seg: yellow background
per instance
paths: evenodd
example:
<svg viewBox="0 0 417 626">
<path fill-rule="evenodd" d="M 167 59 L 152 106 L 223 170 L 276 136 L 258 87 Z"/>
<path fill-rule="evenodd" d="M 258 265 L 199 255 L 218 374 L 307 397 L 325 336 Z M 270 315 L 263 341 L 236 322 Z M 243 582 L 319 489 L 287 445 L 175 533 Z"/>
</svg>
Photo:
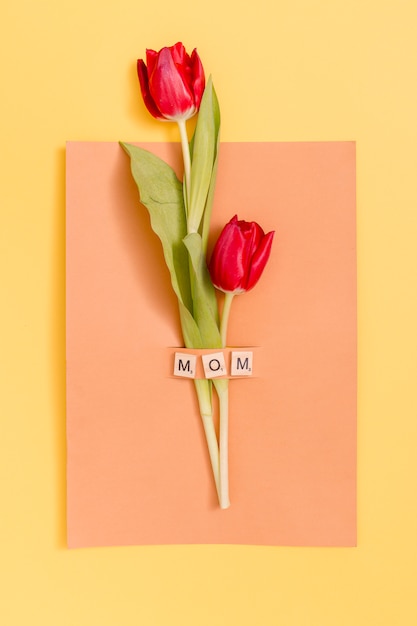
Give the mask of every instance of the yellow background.
<svg viewBox="0 0 417 626">
<path fill-rule="evenodd" d="M 417 6 L 415 0 L 257 0 L 248 8 L 236 0 L 142 2 L 136 0 L 3 0 L 1 14 L 0 178 L 1 182 L 1 301 L 0 569 L 0 622 L 6 626 L 166 626 L 389 626 L 416 625 L 417 498 L 416 494 L 417 218 L 417 82 Z M 64 152 L 65 140 L 177 140 L 174 125 L 156 123 L 145 113 L 136 84 L 135 61 L 149 47 L 157 49 L 181 39 L 189 49 L 197 45 L 207 71 L 212 72 L 223 114 L 222 140 L 231 141 L 357 140 L 359 345 L 358 510 L 359 548 L 329 549 L 204 546 L 133 547 L 68 551 L 65 546 Z"/>
</svg>

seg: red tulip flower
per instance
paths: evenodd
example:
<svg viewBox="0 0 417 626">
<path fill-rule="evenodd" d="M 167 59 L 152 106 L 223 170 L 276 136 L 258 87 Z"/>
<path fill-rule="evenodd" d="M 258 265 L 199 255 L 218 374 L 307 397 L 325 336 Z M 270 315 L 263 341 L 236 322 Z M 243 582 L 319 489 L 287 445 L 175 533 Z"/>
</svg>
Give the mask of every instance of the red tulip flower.
<svg viewBox="0 0 417 626">
<path fill-rule="evenodd" d="M 220 331 L 222 346 L 227 346 L 227 331 L 231 307 L 235 295 L 246 292 L 254 287 L 258 281 L 269 258 L 274 234 L 274 230 L 266 234 L 256 222 L 248 222 L 238 219 L 236 214 L 223 229 L 214 247 L 209 266 L 209 270 L 214 286 L 225 293 L 220 326 Z M 217 381 L 215 385 L 220 401 L 219 444 L 219 468 L 220 502 L 221 509 L 229 506 L 228 479 L 228 388 L 227 381 Z"/>
<path fill-rule="evenodd" d="M 274 234 L 274 230 L 265 235 L 261 227 L 255 222 L 247 222 L 234 216 L 230 222 L 225 226 L 216 243 L 210 260 L 209 269 L 212 281 L 215 287 L 224 292 L 236 294 L 248 291 L 256 285 L 262 273 L 269 258 Z"/>
<path fill-rule="evenodd" d="M 205 78 L 202 64 L 195 48 L 191 55 L 188 55 L 182 43 L 178 42 L 174 46 L 162 48 L 159 52 L 147 49 L 146 54 L 147 66 L 143 60 L 139 59 L 137 63 L 137 69 L 142 95 L 147 109 L 155 119 L 173 121 L 186 120 L 192 117 L 199 109 L 205 86 Z"/>
</svg>

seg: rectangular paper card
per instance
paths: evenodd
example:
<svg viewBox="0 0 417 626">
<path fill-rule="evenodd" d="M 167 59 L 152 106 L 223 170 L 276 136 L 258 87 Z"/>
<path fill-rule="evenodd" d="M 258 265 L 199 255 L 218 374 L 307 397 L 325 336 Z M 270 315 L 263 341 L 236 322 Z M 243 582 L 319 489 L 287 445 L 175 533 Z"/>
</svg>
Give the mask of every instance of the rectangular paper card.
<svg viewBox="0 0 417 626">
<path fill-rule="evenodd" d="M 356 259 L 355 236 L 355 144 L 350 142 L 297 143 L 225 143 L 221 145 L 210 247 L 224 225 L 237 213 L 239 219 L 258 222 L 265 231 L 276 230 L 270 261 L 254 290 L 234 298 L 227 344 L 252 352 L 255 375 L 230 379 L 229 464 L 231 508 L 219 509 L 192 379 L 173 376 L 174 352 L 182 349 L 178 310 L 160 245 L 131 176 L 129 159 L 118 143 L 71 142 L 67 146 L 67 339 L 68 543 L 70 547 L 146 544 L 244 544 L 306 546 L 353 546 L 356 542 Z M 164 159 L 181 174 L 180 144 L 139 144 Z"/>
</svg>

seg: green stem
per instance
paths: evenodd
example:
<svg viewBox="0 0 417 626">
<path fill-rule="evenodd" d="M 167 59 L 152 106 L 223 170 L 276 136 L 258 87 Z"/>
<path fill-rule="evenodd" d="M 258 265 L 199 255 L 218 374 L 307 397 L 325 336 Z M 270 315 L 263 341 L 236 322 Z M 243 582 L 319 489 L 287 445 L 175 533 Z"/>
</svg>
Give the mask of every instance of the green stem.
<svg viewBox="0 0 417 626">
<path fill-rule="evenodd" d="M 228 480 L 227 473 L 223 480 L 223 489 L 220 480 L 220 467 L 219 448 L 213 420 L 213 415 L 211 391 L 211 382 L 203 379 L 195 379 L 195 386 L 199 403 L 200 413 L 203 424 L 214 480 L 219 501 L 221 508 L 226 508 L 229 506 L 228 499 Z M 188 220 L 191 211 L 191 158 L 185 120 L 178 120 L 178 125 L 180 134 L 184 166 L 184 199 L 186 211 L 187 223 L 187 234 L 191 233 Z M 193 286 L 195 277 L 190 258 L 189 260 L 189 268 L 191 287 L 193 293 Z M 226 424 L 226 435 L 225 439 L 226 449 L 226 472 L 227 470 L 227 421 Z M 223 399 L 223 407 L 221 410 L 221 415 L 225 412 Z M 227 415 L 227 396 L 226 398 L 226 417 Z M 224 484 L 227 492 L 223 493 L 225 489 Z M 222 407 L 222 402 L 220 399 L 220 404 Z"/>
<path fill-rule="evenodd" d="M 219 410 L 220 414 L 219 427 L 219 454 L 220 472 L 219 476 L 220 490 L 220 508 L 225 509 L 230 506 L 229 492 L 228 449 L 229 413 L 229 406 L 228 389 L 229 381 L 225 379 L 212 380 L 219 398 Z M 235 294 L 230 292 L 226 292 L 224 302 L 220 327 L 222 347 L 226 347 L 227 343 L 227 330 L 232 302 Z"/>
<path fill-rule="evenodd" d="M 220 492 L 220 483 L 219 468 L 220 464 L 219 459 L 219 449 L 213 421 L 212 410 L 212 403 L 211 398 L 210 383 L 208 380 L 200 379 L 195 379 L 194 381 L 199 403 L 200 413 L 203 424 L 214 479 L 219 502 L 221 497 Z"/>
<path fill-rule="evenodd" d="M 228 385 L 229 381 L 226 379 L 213 380 L 219 399 L 220 416 L 219 433 L 219 455 L 220 471 L 219 475 L 220 493 L 219 499 L 221 509 L 227 509 L 230 505 L 229 493 L 228 450 L 228 432 L 229 428 L 228 421 L 228 409 L 229 405 L 228 396 Z"/>
<path fill-rule="evenodd" d="M 235 294 L 230 292 L 226 292 L 225 295 L 224 304 L 222 314 L 220 329 L 221 338 L 222 342 L 222 347 L 226 347 L 227 343 L 227 332 L 230 312 L 233 299 Z"/>
<path fill-rule="evenodd" d="M 185 120 L 178 120 L 177 122 L 179 129 L 180 134 L 183 158 L 184 168 L 185 190 L 184 198 L 186 206 L 186 213 L 188 217 L 190 209 L 190 201 L 191 179 L 191 161 L 190 152 Z"/>
</svg>

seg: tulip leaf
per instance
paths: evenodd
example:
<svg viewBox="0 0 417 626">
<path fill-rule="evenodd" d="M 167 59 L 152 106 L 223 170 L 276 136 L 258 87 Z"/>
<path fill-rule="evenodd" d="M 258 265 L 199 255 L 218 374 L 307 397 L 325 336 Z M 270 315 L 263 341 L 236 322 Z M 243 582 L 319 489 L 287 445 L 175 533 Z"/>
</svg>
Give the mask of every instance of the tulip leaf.
<svg viewBox="0 0 417 626">
<path fill-rule="evenodd" d="M 219 320 L 217 302 L 214 288 L 207 268 L 206 261 L 200 234 L 196 233 L 191 233 L 185 237 L 184 243 L 189 253 L 193 272 L 191 281 L 193 296 L 193 315 L 200 331 L 205 348 L 210 348 L 221 347 L 222 343 L 219 328 Z"/>
<path fill-rule="evenodd" d="M 199 230 L 210 190 L 214 188 L 213 170 L 217 155 L 220 121 L 220 113 L 217 98 L 210 77 L 207 83 L 201 102 L 197 123 L 190 147 L 191 153 L 191 169 L 190 202 L 188 221 L 188 232 L 195 232 Z"/>
<path fill-rule="evenodd" d="M 195 348 L 199 349 L 205 347 L 204 344 L 199 327 L 190 312 L 180 299 L 178 299 L 181 325 L 185 347 L 190 348 Z"/>
<path fill-rule="evenodd" d="M 203 216 L 203 220 L 201 229 L 203 250 L 205 255 L 207 254 L 207 246 L 210 228 L 210 224 L 213 204 L 215 187 L 217 175 L 220 138 L 220 110 L 218 100 L 213 87 L 212 101 L 213 115 L 216 132 L 216 138 L 214 160 L 210 182 Z"/>
<path fill-rule="evenodd" d="M 152 228 L 161 241 L 166 264 L 170 272 L 172 286 L 179 302 L 181 323 L 183 330 L 185 344 L 189 347 L 202 347 L 201 333 L 192 315 L 193 307 L 189 271 L 189 256 L 183 240 L 187 233 L 186 221 L 182 185 L 169 165 L 151 153 L 133 144 L 120 143 L 130 157 L 133 177 L 138 187 L 141 203 L 147 208 L 150 218 Z"/>
</svg>

